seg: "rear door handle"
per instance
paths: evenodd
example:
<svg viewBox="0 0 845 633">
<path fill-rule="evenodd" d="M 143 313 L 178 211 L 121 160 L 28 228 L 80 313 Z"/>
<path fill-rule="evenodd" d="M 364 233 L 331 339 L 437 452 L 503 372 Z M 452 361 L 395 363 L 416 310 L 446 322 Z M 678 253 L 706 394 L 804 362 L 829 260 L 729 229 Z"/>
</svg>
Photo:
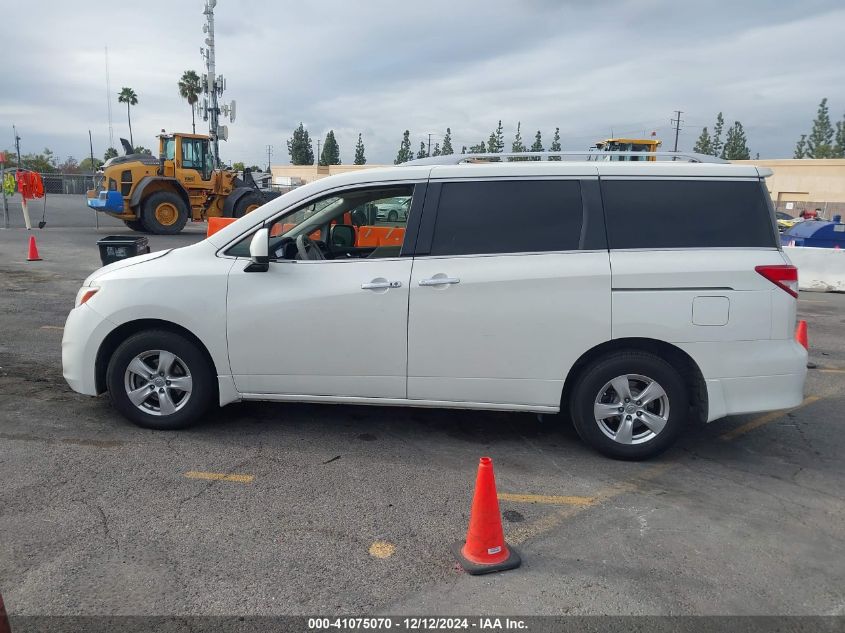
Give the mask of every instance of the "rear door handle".
<svg viewBox="0 0 845 633">
<path fill-rule="evenodd" d="M 369 282 L 361 284 L 361 288 L 368 290 L 381 289 L 398 288 L 402 286 L 401 281 L 374 281 Z"/>
<path fill-rule="evenodd" d="M 452 277 L 439 277 L 435 276 L 435 277 L 420 280 L 419 283 L 420 286 L 432 286 L 449 285 L 456 284 L 460 283 L 460 279 Z"/>
</svg>

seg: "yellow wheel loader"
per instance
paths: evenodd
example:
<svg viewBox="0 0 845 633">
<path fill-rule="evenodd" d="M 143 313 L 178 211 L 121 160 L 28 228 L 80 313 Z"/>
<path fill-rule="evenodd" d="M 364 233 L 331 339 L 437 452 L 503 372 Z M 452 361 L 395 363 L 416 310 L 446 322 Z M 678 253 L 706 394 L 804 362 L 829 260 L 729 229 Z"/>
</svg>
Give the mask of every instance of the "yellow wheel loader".
<svg viewBox="0 0 845 633">
<path fill-rule="evenodd" d="M 211 217 L 240 217 L 280 194 L 260 191 L 249 171 L 245 170 L 243 180 L 231 169 L 215 169 L 209 149 L 209 137 L 205 135 L 162 132 L 159 136 L 159 157 L 135 153 L 126 138 L 121 140 L 127 155 L 112 158 L 104 164 L 100 181 L 95 189 L 89 190 L 87 202 L 89 207 L 121 220 L 131 229 L 156 234 L 178 234 L 188 221 L 204 221 Z"/>
</svg>

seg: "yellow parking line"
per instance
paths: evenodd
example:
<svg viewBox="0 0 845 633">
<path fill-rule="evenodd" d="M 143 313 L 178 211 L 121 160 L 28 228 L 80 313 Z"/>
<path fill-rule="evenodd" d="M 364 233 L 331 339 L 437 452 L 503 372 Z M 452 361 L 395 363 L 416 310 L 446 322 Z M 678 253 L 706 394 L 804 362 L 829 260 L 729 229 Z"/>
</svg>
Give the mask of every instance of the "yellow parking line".
<svg viewBox="0 0 845 633">
<path fill-rule="evenodd" d="M 526 503 L 550 505 L 564 505 L 585 506 L 594 505 L 597 501 L 596 497 L 574 496 L 560 496 L 527 494 L 499 493 L 497 498 L 501 501 L 507 501 L 521 503 Z"/>
<path fill-rule="evenodd" d="M 721 435 L 720 440 L 729 441 L 747 433 L 750 431 L 784 417 L 789 412 L 779 411 L 774 411 L 754 419 L 736 428 Z M 822 399 L 822 396 L 813 395 L 808 397 L 798 406 L 790 410 L 792 411 L 798 410 L 812 403 Z"/>
<path fill-rule="evenodd" d="M 254 475 L 238 474 L 232 474 L 190 471 L 183 475 L 188 478 L 195 479 L 236 482 L 241 483 L 251 483 L 254 479 Z"/>
<path fill-rule="evenodd" d="M 647 468 L 641 475 L 635 476 L 630 480 L 619 483 L 601 490 L 592 497 L 593 503 L 581 505 L 569 505 L 561 507 L 552 513 L 542 517 L 536 521 L 508 532 L 507 541 L 515 545 L 519 545 L 529 539 L 540 536 L 559 526 L 563 521 L 577 515 L 591 507 L 628 492 L 633 492 L 640 489 L 640 484 L 655 478 L 679 464 L 672 462 L 668 462 Z"/>
</svg>

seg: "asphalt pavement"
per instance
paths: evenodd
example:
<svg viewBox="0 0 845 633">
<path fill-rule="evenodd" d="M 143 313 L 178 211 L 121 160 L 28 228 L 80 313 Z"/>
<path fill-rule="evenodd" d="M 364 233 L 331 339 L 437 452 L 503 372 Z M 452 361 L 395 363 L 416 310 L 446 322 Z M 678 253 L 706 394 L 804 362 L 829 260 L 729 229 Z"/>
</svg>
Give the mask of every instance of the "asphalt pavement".
<svg viewBox="0 0 845 633">
<path fill-rule="evenodd" d="M 812 362 L 804 405 L 790 412 L 733 417 L 690 429 L 676 448 L 650 463 L 626 463 L 606 459 L 583 446 L 566 420 L 523 414 L 325 405 L 241 403 L 211 413 L 201 425 L 184 432 L 154 432 L 132 426 L 113 410 L 107 399 L 75 395 L 60 376 L 61 329 L 82 280 L 100 265 L 96 241 L 106 235 L 132 233 L 120 223 L 101 217 L 98 230 L 82 196 L 50 196 L 45 229 L 26 232 L 13 204 L 13 229 L 0 230 L 0 591 L 11 616 L 94 614 L 217 615 L 323 614 L 508 614 L 845 615 L 845 336 L 845 294 L 800 293 L 799 312 L 808 321 Z M 502 574 L 474 577 L 459 570 L 448 547 L 465 535 L 476 465 L 481 455 L 493 456 L 507 539 L 523 553 L 523 567 Z M 149 236 L 153 251 L 202 240 L 205 224 L 194 224 L 179 236 Z M 35 234 L 43 262 L 25 262 L 27 236 Z"/>
</svg>

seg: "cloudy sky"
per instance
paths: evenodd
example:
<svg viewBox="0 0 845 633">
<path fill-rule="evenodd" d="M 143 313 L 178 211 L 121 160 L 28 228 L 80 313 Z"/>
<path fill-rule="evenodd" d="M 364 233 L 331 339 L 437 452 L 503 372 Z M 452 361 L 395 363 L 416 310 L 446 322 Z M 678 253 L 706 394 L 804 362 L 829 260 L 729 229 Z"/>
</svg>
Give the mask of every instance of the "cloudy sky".
<svg viewBox="0 0 845 633">
<path fill-rule="evenodd" d="M 728 124 L 738 119 L 745 125 L 751 151 L 765 157 L 790 157 L 799 134 L 808 131 L 821 97 L 828 97 L 834 121 L 845 115 L 845 5 L 839 0 L 761 0 L 690 2 L 671 0 L 498 0 L 352 1 L 219 0 L 216 11 L 218 72 L 228 79 L 223 101 L 237 100 L 237 119 L 220 151 L 224 160 L 266 164 L 266 144 L 274 146 L 273 164 L 289 163 L 285 141 L 301 120 L 315 139 L 333 128 L 340 144 L 342 163 L 352 162 L 357 133 L 363 133 L 369 163 L 392 163 L 404 129 L 410 129 L 415 148 L 432 132 L 434 144 L 450 126 L 456 150 L 485 140 L 501 118 L 509 148 L 518 120 L 528 145 L 539 128 L 547 147 L 555 126 L 560 126 L 564 149 L 582 150 L 607 135 L 657 134 L 671 150 L 673 110 L 683 110 L 679 148 L 691 149 L 700 131 L 721 109 Z M 112 99 L 114 139 L 128 135 L 125 106 L 116 102 L 121 86 L 132 86 L 140 100 L 132 110 L 134 142 L 152 148 L 159 129 L 190 131 L 190 108 L 178 95 L 176 83 L 184 69 L 202 70 L 203 0 L 147 0 L 143 3 L 32 1 L 22 19 L 3 19 L 0 31 L 7 55 L 0 87 L 0 148 L 13 146 L 12 124 L 18 126 L 24 154 L 50 147 L 61 159 L 88 155 L 88 129 L 93 132 L 95 153 L 101 156 L 108 145 L 107 97 Z M 104 49 L 108 45 L 112 94 L 107 96 Z"/>
</svg>

